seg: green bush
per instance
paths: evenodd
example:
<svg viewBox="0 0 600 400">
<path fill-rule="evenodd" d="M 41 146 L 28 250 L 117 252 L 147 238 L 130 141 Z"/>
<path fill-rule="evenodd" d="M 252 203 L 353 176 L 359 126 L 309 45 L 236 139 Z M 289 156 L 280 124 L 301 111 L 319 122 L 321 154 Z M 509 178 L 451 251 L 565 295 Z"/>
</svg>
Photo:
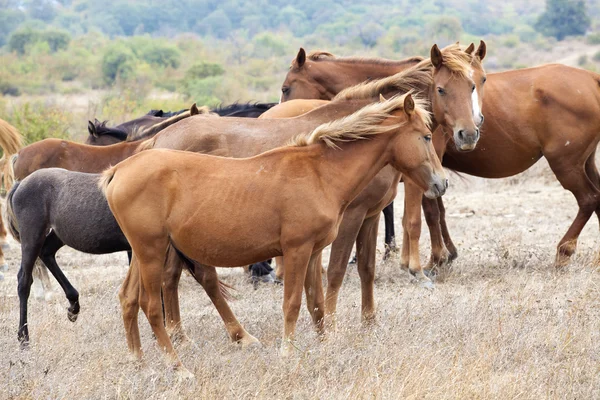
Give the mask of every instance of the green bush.
<svg viewBox="0 0 600 400">
<path fill-rule="evenodd" d="M 24 29 L 13 32 L 8 41 L 8 47 L 10 51 L 16 52 L 21 55 L 25 54 L 26 50 L 31 46 L 40 40 L 40 32 L 29 28 Z"/>
<path fill-rule="evenodd" d="M 25 28 L 14 32 L 9 39 L 8 46 L 10 51 L 14 51 L 21 55 L 24 55 L 31 48 L 39 44 L 46 44 L 52 53 L 66 49 L 70 43 L 71 37 L 66 31 L 50 29 L 45 31 L 36 30 L 31 28 Z"/>
<path fill-rule="evenodd" d="M 136 57 L 129 47 L 120 42 L 109 44 L 105 51 L 102 60 L 102 72 L 105 83 L 112 84 L 119 78 L 126 81 L 132 77 L 135 69 Z"/>
<path fill-rule="evenodd" d="M 592 33 L 588 35 L 587 34 L 586 41 L 589 44 L 596 45 L 600 44 L 600 32 L 595 32 L 597 33 Z"/>
<path fill-rule="evenodd" d="M 224 68 L 220 64 L 214 63 L 201 62 L 193 65 L 186 71 L 184 80 L 190 81 L 202 79 L 210 77 L 223 75 L 225 72 Z"/>
<path fill-rule="evenodd" d="M 0 92 L 2 95 L 19 96 L 20 94 L 20 90 L 17 86 L 10 82 L 0 80 Z"/>
<path fill-rule="evenodd" d="M 587 64 L 588 62 L 588 57 L 585 55 L 581 55 L 578 59 L 578 64 L 579 66 L 583 66 Z"/>
<path fill-rule="evenodd" d="M 595 62 L 600 62 L 600 51 L 599 51 L 595 53 L 592 58 Z"/>
<path fill-rule="evenodd" d="M 25 138 L 26 143 L 31 143 L 48 138 L 69 138 L 68 130 L 71 122 L 70 117 L 71 114 L 69 110 L 64 110 L 56 106 L 49 106 L 44 103 L 41 102 L 37 103 L 26 103 L 13 109 L 11 114 L 9 114 L 7 119 L 9 123 L 13 124 Z"/>
</svg>

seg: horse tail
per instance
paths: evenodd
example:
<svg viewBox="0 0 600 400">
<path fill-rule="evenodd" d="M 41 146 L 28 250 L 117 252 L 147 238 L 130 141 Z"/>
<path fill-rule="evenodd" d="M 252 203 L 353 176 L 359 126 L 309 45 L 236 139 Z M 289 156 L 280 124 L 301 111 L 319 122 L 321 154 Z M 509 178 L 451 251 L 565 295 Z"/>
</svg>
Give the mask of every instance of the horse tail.
<svg viewBox="0 0 600 400">
<path fill-rule="evenodd" d="M 200 285 L 204 286 L 204 266 L 193 260 L 188 257 L 175 247 L 171 240 L 169 242 L 165 263 L 165 270 L 172 268 L 178 268 L 182 269 L 185 267 Z M 230 290 L 234 288 L 218 279 L 219 290 L 222 296 L 227 300 L 231 300 L 232 296 Z"/>
<path fill-rule="evenodd" d="M 16 181 L 10 190 L 7 195 L 5 212 L 5 216 L 7 223 L 9 231 L 13 237 L 16 241 L 20 242 L 20 235 L 18 223 L 16 216 L 14 213 L 13 205 L 12 202 L 14 194 L 18 188 L 21 182 L 20 181 Z"/>
<path fill-rule="evenodd" d="M 12 175 L 9 173 L 12 169 L 10 158 L 17 153 L 22 146 L 23 138 L 19 133 L 17 129 L 4 120 L 0 119 L 0 146 L 3 151 L 3 155 L 0 159 L 0 165 L 2 166 L 3 174 L 2 182 L 6 190 L 9 190 L 14 181 L 14 170 Z"/>
<path fill-rule="evenodd" d="M 106 197 L 106 193 L 108 186 L 112 180 L 116 171 L 116 166 L 112 166 L 102 172 L 98 182 L 98 186 L 102 192 L 105 197 Z"/>
</svg>

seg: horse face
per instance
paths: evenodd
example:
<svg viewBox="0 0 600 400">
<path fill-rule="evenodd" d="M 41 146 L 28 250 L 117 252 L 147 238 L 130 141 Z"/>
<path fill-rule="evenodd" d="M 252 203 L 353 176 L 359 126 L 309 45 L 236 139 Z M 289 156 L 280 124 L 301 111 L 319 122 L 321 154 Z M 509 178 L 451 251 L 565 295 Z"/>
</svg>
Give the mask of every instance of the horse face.
<svg viewBox="0 0 600 400">
<path fill-rule="evenodd" d="M 403 112 L 408 119 L 407 123 L 400 127 L 397 137 L 393 143 L 393 160 L 392 165 L 412 181 L 423 189 L 427 198 L 435 198 L 443 195 L 448 187 L 448 179 L 433 146 L 431 131 L 420 116 L 413 109 L 409 106 L 405 106 Z"/>
<path fill-rule="evenodd" d="M 311 68 L 316 66 L 307 58 L 304 49 L 301 47 L 290 68 L 282 85 L 281 92 L 280 103 L 295 99 L 315 99 L 330 100 L 331 98 L 326 95 L 325 91 L 312 74 L 315 74 L 318 68 Z"/>
<path fill-rule="evenodd" d="M 457 151 L 470 151 L 474 149 L 480 136 L 480 128 L 484 119 L 482 112 L 483 87 L 486 79 L 484 70 L 480 62 L 472 63 L 470 69 L 467 74 L 462 74 L 452 71 L 444 63 L 442 58 L 435 67 L 431 96 L 433 113 L 436 120 L 442 127 L 452 132 Z M 434 57 L 432 48 L 432 62 Z M 477 53 L 472 57 L 478 57 Z"/>
</svg>

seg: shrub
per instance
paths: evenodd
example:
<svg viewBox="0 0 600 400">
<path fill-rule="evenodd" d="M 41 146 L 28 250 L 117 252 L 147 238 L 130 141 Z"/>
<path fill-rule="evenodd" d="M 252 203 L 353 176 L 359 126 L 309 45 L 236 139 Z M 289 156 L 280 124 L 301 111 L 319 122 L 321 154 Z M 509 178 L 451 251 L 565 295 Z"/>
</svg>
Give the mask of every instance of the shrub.
<svg viewBox="0 0 600 400">
<path fill-rule="evenodd" d="M 131 78 L 135 69 L 135 56 L 129 47 L 120 42 L 109 45 L 105 51 L 102 60 L 102 72 L 105 83 L 112 84 L 119 78 L 125 80 Z"/>
<path fill-rule="evenodd" d="M 63 110 L 56 106 L 49 106 L 44 103 L 41 102 L 37 103 L 25 103 L 19 107 L 15 107 L 7 120 L 16 127 L 25 138 L 26 143 L 31 143 L 48 138 L 69 138 L 68 130 L 71 122 L 69 110 Z"/>
<path fill-rule="evenodd" d="M 596 32 L 598 33 L 593 33 L 589 34 L 586 38 L 586 42 L 589 44 L 596 45 L 600 44 L 600 32 Z"/>
<path fill-rule="evenodd" d="M 592 58 L 595 62 L 600 62 L 600 51 L 599 51 L 595 53 Z"/>
</svg>

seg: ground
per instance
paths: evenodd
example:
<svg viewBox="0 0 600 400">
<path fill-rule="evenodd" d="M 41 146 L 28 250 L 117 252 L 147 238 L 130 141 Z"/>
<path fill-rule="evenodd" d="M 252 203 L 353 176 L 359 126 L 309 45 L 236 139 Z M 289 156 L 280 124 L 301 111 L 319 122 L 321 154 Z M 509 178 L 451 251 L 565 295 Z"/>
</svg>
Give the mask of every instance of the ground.
<svg viewBox="0 0 600 400">
<path fill-rule="evenodd" d="M 320 340 L 312 328 L 306 308 L 302 308 L 298 328 L 297 354 L 285 360 L 278 355 L 282 325 L 282 286 L 264 285 L 255 290 L 240 269 L 220 271 L 223 280 L 236 288 L 231 306 L 248 331 L 261 340 L 263 348 L 243 350 L 228 342 L 222 322 L 202 289 L 188 275 L 182 279 L 180 296 L 184 326 L 194 343 L 176 347 L 183 362 L 195 375 L 195 380 L 179 382 L 162 358 L 143 313 L 139 318 L 145 355 L 142 363 L 129 359 L 117 294 L 127 270 L 125 254 L 92 257 L 66 248 L 59 253 L 59 264 L 81 293 L 82 312 L 76 324 L 67 321 L 66 302 L 55 283 L 56 296 L 50 302 L 29 299 L 31 347 L 20 351 L 17 340 L 18 308 L 16 277 L 20 254 L 15 242 L 7 255 L 10 268 L 0 286 L 0 398 L 435 398 L 600 398 L 600 270 L 596 259 L 599 247 L 598 222 L 594 215 L 583 232 L 572 264 L 558 271 L 552 267 L 556 246 L 577 212 L 575 199 L 558 185 L 543 161 L 521 176 L 497 181 L 451 176 L 451 186 L 445 198 L 449 226 L 460 253 L 448 274 L 437 281 L 434 290 L 423 289 L 398 266 L 398 258 L 382 263 L 380 251 L 376 283 L 377 321 L 369 327 L 360 323 L 360 286 L 355 266 L 350 268 L 340 296 L 338 329 Z M 426 261 L 429 234 L 423 233 L 421 258 Z M 397 230 L 402 213 L 401 200 L 396 203 Z M 379 246 L 384 241 L 382 225 Z"/>
</svg>

